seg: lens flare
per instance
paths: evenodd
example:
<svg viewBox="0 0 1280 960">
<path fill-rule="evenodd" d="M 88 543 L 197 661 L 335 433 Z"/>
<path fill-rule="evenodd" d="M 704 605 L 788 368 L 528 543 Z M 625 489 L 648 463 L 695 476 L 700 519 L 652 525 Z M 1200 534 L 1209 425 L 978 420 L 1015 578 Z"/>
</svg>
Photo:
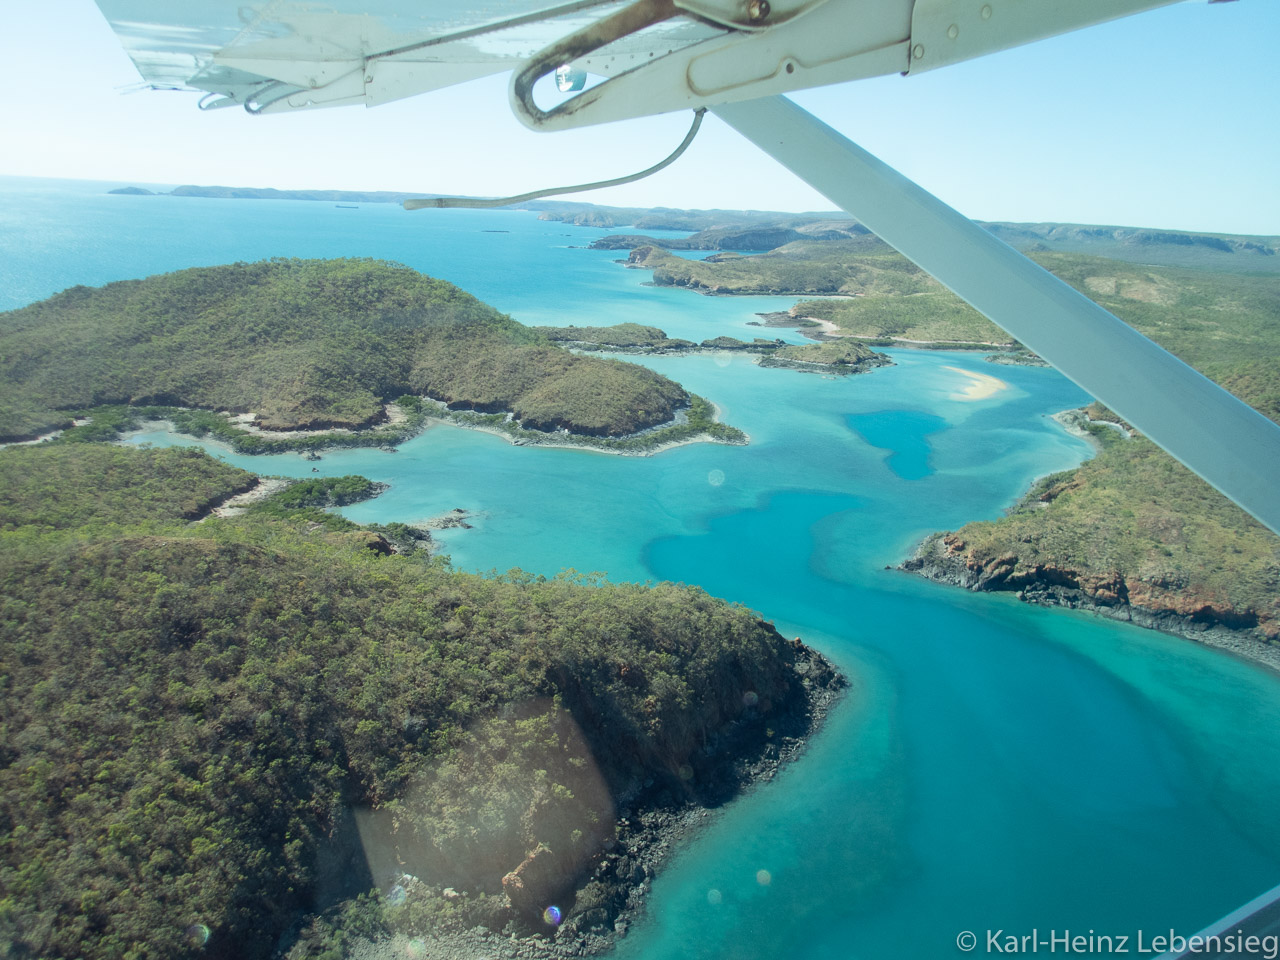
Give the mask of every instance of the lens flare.
<svg viewBox="0 0 1280 960">
<path fill-rule="evenodd" d="M 387 902 L 393 906 L 398 906 L 404 903 L 407 897 L 407 892 L 404 886 L 397 884 L 391 888 L 386 897 Z"/>
<path fill-rule="evenodd" d="M 561 923 L 562 917 L 561 911 L 558 907 L 553 905 L 546 908 L 543 914 L 543 918 L 546 923 L 552 926 L 557 926 Z"/>
<path fill-rule="evenodd" d="M 763 869 L 757 870 L 756 877 L 757 883 L 762 886 L 769 886 L 772 881 L 772 877 L 770 871 Z"/>
<path fill-rule="evenodd" d="M 749 708 L 757 705 L 759 701 L 759 698 L 757 693 L 753 691 L 748 691 L 743 694 L 742 700 L 745 706 Z"/>
<path fill-rule="evenodd" d="M 210 928 L 203 924 L 199 923 L 188 926 L 185 931 L 186 940 L 193 946 L 198 947 L 203 947 L 208 941 L 211 935 Z"/>
<path fill-rule="evenodd" d="M 720 487 L 725 481 L 725 475 L 723 471 L 719 469 L 714 469 L 708 472 L 707 479 L 708 483 L 714 487 Z"/>
<path fill-rule="evenodd" d="M 706 898 L 708 903 L 714 906 L 722 904 L 723 898 L 720 890 L 713 888 L 707 891 Z"/>
<path fill-rule="evenodd" d="M 406 947 L 406 955 L 411 958 L 421 958 L 426 956 L 426 945 L 424 939 L 420 937 L 415 937 L 409 941 Z"/>
</svg>

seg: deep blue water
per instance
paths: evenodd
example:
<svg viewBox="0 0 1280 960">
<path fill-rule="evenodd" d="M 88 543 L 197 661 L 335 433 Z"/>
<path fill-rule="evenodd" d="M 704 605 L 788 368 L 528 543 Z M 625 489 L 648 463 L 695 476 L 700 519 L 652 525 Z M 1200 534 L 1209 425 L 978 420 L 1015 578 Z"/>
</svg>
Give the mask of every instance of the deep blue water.
<svg viewBox="0 0 1280 960">
<path fill-rule="evenodd" d="M 929 462 L 931 450 L 929 436 L 946 428 L 946 421 L 935 415 L 918 411 L 893 409 L 849 416 L 850 426 L 871 445 L 888 451 L 886 463 L 898 477 L 908 480 L 922 479 L 933 472 Z"/>
<path fill-rule="evenodd" d="M 972 354 L 897 351 L 894 366 L 856 377 L 832 378 L 758 367 L 735 355 L 652 358 L 648 364 L 714 401 L 753 441 L 746 448 L 695 444 L 643 459 L 508 444 L 499 437 L 436 426 L 393 453 L 333 451 L 318 465 L 326 475 L 357 472 L 392 485 L 381 498 L 345 511 L 356 521 L 423 519 L 460 506 L 476 514 L 476 527 L 440 535 L 458 568 L 605 571 L 613 578 L 682 580 L 746 605 L 828 653 L 851 675 L 853 688 L 801 761 L 725 810 L 655 883 L 650 915 L 624 941 L 624 958 L 952 957 L 961 930 L 1062 931 L 1126 934 L 1193 931 L 1280 880 L 1280 686 L 1277 676 L 1188 641 L 1073 614 L 1025 607 L 1009 597 L 974 596 L 887 570 L 926 532 L 996 515 L 1038 475 L 1070 467 L 1089 452 L 1048 417 L 1087 398 L 1052 370 L 990 366 Z M 96 284 L 186 266 L 269 256 L 374 256 L 396 260 L 456 283 L 527 323 L 652 323 L 674 336 L 754 335 L 754 312 L 788 308 L 787 298 L 714 299 L 645 285 L 648 275 L 617 265 L 618 252 L 581 250 L 599 232 L 539 221 L 531 214 L 459 211 L 410 214 L 373 204 L 349 211 L 320 203 L 107 197 L 100 185 L 0 181 L 0 304 L 18 305 L 75 283 Z M 207 445 L 236 463 L 267 473 L 310 475 L 312 465 L 295 456 L 239 458 Z M 980 400 L 965 396 L 970 373 L 997 376 L 1005 387 Z M 188 442 L 152 433 L 133 442 Z"/>
</svg>

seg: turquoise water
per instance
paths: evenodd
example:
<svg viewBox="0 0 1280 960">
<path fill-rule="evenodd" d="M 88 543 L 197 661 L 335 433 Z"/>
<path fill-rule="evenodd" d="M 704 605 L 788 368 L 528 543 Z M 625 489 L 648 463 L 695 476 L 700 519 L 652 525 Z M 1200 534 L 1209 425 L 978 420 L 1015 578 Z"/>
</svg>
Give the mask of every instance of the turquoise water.
<svg viewBox="0 0 1280 960">
<path fill-rule="evenodd" d="M 614 579 L 680 579 L 750 606 L 833 657 L 853 678 L 853 688 L 801 761 L 723 811 L 654 884 L 649 917 L 623 941 L 625 960 L 953 956 L 958 932 L 994 929 L 1130 935 L 1193 931 L 1280 880 L 1280 682 L 1270 673 L 1183 640 L 1069 613 L 1028 608 L 1007 597 L 974 596 L 888 570 L 926 532 L 996 515 L 1038 475 L 1069 467 L 1089 453 L 1048 417 L 1086 399 L 1050 370 L 988 366 L 977 355 L 898 351 L 895 366 L 857 377 L 832 378 L 759 367 L 731 353 L 645 361 L 715 402 L 753 440 L 747 448 L 694 444 L 645 458 L 509 445 L 499 437 L 437 425 L 392 454 L 363 450 L 329 452 L 317 466 L 325 475 L 357 472 L 392 485 L 382 497 L 345 511 L 355 521 L 423 519 L 460 506 L 476 514 L 474 528 L 439 535 L 458 568 L 605 571 Z M 539 221 L 531 214 L 463 212 L 408 215 L 389 207 L 102 196 L 97 187 L 0 181 L 0 295 L 16 304 L 77 282 L 98 283 L 182 266 L 272 255 L 387 257 L 449 279 L 529 323 L 652 322 L 675 336 L 751 335 L 754 312 L 789 307 L 788 298 L 722 299 L 645 286 L 646 274 L 616 265 L 617 252 L 580 250 L 598 232 Z M 226 458 L 260 472 L 310 476 L 312 465 L 296 456 L 245 458 Z M 1008 385 L 985 399 L 965 399 L 966 371 L 997 376 Z M 134 442 L 189 442 L 152 433 Z"/>
</svg>

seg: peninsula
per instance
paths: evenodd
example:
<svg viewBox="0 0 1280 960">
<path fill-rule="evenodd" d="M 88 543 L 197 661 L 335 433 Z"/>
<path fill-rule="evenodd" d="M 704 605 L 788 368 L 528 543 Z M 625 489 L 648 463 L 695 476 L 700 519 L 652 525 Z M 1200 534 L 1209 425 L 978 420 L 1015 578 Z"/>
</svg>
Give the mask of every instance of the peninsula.
<svg viewBox="0 0 1280 960">
<path fill-rule="evenodd" d="M 362 936 L 427 936 L 448 956 L 494 954 L 516 936 L 529 956 L 576 956 L 604 951 L 640 909 L 652 874 L 690 823 L 798 751 L 845 683 L 824 658 L 746 610 L 685 586 L 612 584 L 570 573 L 550 580 L 514 571 L 495 579 L 452 571 L 398 526 L 363 528 L 321 507 L 377 493 L 377 485 L 356 476 L 297 482 L 233 517 L 218 517 L 218 507 L 260 481 L 193 448 L 151 449 L 59 441 L 0 450 L 0 664 L 6 683 L 0 790 L 6 837 L 0 868 L 6 945 L 18 955 L 256 958 L 341 956 Z M 557 905 L 559 927 L 543 920 L 548 904 Z"/>
<path fill-rule="evenodd" d="M 1044 478 L 999 521 L 975 523 L 928 538 L 902 567 L 937 580 L 976 590 L 1014 592 L 1028 602 L 1084 609 L 1218 645 L 1280 668 L 1280 539 L 1104 408 L 1096 404 L 1060 417 L 1069 428 L 1091 438 L 1097 455 L 1078 469 Z M 1279 423 L 1280 415 L 1280 278 L 1264 275 L 1230 275 L 1208 270 L 1144 267 L 1070 254 L 1039 254 L 1039 260 L 1078 289 Z"/>
<path fill-rule="evenodd" d="M 635 452 L 698 437 L 743 443 L 741 432 L 715 422 L 711 406 L 668 379 L 636 364 L 574 354 L 451 285 L 395 264 L 368 260 L 276 260 L 188 270 L 94 289 L 78 287 L 0 317 L 0 441 L 32 438 L 86 419 L 71 432 L 76 439 L 108 439 L 140 417 L 170 419 L 179 429 L 198 434 L 211 432 L 243 452 L 272 452 L 337 445 L 394 445 L 433 415 L 508 433 L 524 442 L 553 440 Z M 388 404 L 398 400 L 398 417 L 389 419 Z"/>
</svg>

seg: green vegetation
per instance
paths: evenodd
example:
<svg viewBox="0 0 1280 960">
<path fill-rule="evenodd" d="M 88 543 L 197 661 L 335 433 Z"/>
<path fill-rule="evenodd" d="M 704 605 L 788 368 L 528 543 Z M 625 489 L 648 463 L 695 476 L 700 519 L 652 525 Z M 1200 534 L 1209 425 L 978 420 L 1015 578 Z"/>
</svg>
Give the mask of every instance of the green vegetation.
<svg viewBox="0 0 1280 960">
<path fill-rule="evenodd" d="M 638 365 L 573 355 L 451 285 L 397 265 L 369 260 L 310 261 L 275 260 L 190 270 L 93 289 L 78 286 L 41 302 L 0 316 L 0 439 L 26 437 L 67 425 L 67 412 L 113 405 L 183 407 L 256 413 L 258 426 L 274 429 L 360 428 L 380 422 L 386 402 L 403 394 L 425 395 L 462 409 L 511 412 L 531 430 L 565 429 L 600 436 L 623 436 L 667 421 L 688 400 L 680 386 Z M 231 429 L 193 413 L 187 416 L 201 430 Z"/>
<path fill-rule="evenodd" d="M 333 508 L 348 505 L 370 499 L 387 489 L 387 485 L 373 482 L 362 476 L 349 475 L 341 477 L 314 478 L 290 483 L 285 489 L 253 505 L 249 511 L 256 515 L 291 521 L 318 524 L 330 530 L 357 530 L 358 526 L 340 515 L 329 511 Z M 367 528 L 377 532 L 388 531 L 388 550 L 397 548 L 402 552 L 410 552 L 417 547 L 416 540 L 429 540 L 429 536 L 414 536 L 405 525 L 394 525 L 400 529 L 392 530 L 386 527 Z M 390 546 L 394 540 L 396 547 Z"/>
<path fill-rule="evenodd" d="M 1140 264 L 1208 269 L 1215 272 L 1275 274 L 1280 271 L 1280 236 L 1257 237 L 1124 227 L 1049 223 L 1028 224 L 986 223 L 986 229 L 1009 244 L 1025 251 L 1038 252 L 1077 253 Z"/>
<path fill-rule="evenodd" d="M 1097 457 L 1074 470 L 1044 478 L 1007 516 L 997 521 L 967 524 L 952 535 L 962 541 L 964 556 L 979 567 L 1011 568 L 1014 586 L 1039 581 L 1051 584 L 1075 581 L 1091 594 L 1104 590 L 1151 611 L 1170 611 L 1208 623 L 1223 622 L 1233 626 L 1258 627 L 1262 637 L 1280 637 L 1280 539 L 1144 438 L 1123 439 L 1112 427 L 1094 427 L 1093 434 L 1105 445 Z"/>
<path fill-rule="evenodd" d="M 484 414 L 462 411 L 437 411 L 434 415 L 462 425 L 500 432 L 521 443 L 552 445 L 560 444 L 578 447 L 587 447 L 627 454 L 643 454 L 665 445 L 705 438 L 724 443 L 745 444 L 748 436 L 740 429 L 717 421 L 714 406 L 702 397 L 689 393 L 689 408 L 678 413 L 673 423 L 654 428 L 637 435 L 618 438 L 568 434 L 551 434 L 527 429 L 503 414 Z"/>
<path fill-rule="evenodd" d="M 1005 345 L 1013 342 L 1009 335 L 947 290 L 903 295 L 860 296 L 852 298 L 814 300 L 799 302 L 791 311 L 798 317 L 809 317 L 834 323 L 842 335 L 877 340 L 905 340 L 928 346 L 936 342 L 972 344 L 987 348 L 994 344 Z"/>
<path fill-rule="evenodd" d="M 0 531 L 43 531 L 65 530 L 84 533 L 92 526 L 121 527 L 152 520 L 191 520 L 206 515 L 211 508 L 231 496 L 252 488 L 257 483 L 254 475 L 211 458 L 194 448 L 137 450 L 115 446 L 43 444 L 8 448 L 0 453 Z"/>
<path fill-rule="evenodd" d="M 144 406 L 108 405 L 73 411 L 74 417 L 88 421 L 64 431 L 51 442 L 59 443 L 115 441 L 124 432 L 141 428 L 148 421 L 169 421 L 176 432 L 199 438 L 209 437 L 227 444 L 237 453 L 250 455 L 295 452 L 314 452 L 333 447 L 384 447 L 397 445 L 417 434 L 429 418 L 418 397 L 400 397 L 395 404 L 410 412 L 402 422 L 356 431 L 346 429 L 268 436 L 245 426 L 226 413 L 210 410 L 152 405 Z"/>
<path fill-rule="evenodd" d="M 1051 585 L 1065 576 L 1111 596 L 1117 593 L 1136 608 L 1253 629 L 1262 637 L 1280 637 L 1280 540 L 1144 438 L 1124 439 L 1116 429 L 1087 421 L 1082 424 L 1101 446 L 1098 456 L 1075 471 L 1048 480 L 1002 521 L 969 524 L 953 534 L 977 568 L 1002 570 L 996 589 L 1031 582 Z M 1040 253 L 1035 260 L 1271 418 L 1280 422 L 1280 278 L 1133 265 L 1072 254 Z M 1096 404 L 1087 409 L 1091 419 L 1116 423 L 1115 415 Z"/>
<path fill-rule="evenodd" d="M 289 956 L 335 956 L 352 931 L 417 930 L 445 919 L 465 925 L 523 923 L 526 914 L 500 900 L 502 878 L 541 848 L 542 894 L 568 905 L 613 831 L 613 806 L 640 783 L 679 796 L 695 787 L 711 762 L 702 748 L 740 719 L 748 730 L 777 713 L 804 705 L 795 665 L 804 654 L 749 612 L 680 585 L 613 585 L 571 573 L 551 580 L 516 572 L 493 580 L 454 572 L 420 554 L 393 557 L 370 532 L 278 520 L 260 511 L 191 525 L 185 497 L 215 498 L 237 488 L 245 475 L 191 450 L 138 450 L 67 444 L 0 450 L 0 679 L 0 890 L 0 942 L 6 955 L 99 958 L 268 957 L 289 930 L 304 930 Z M 394 850 L 422 884 L 461 891 L 448 902 L 416 896 L 401 907 L 367 898 L 381 850 Z M 299 504 L 357 494 L 360 480 L 345 478 L 284 497 Z M 598 881 L 589 881 L 581 903 L 596 903 Z M 757 693 L 758 708 L 744 709 L 745 692 Z"/>
<path fill-rule="evenodd" d="M 860 342 L 846 339 L 810 344 L 781 346 L 760 361 L 762 366 L 786 366 L 794 364 L 814 364 L 832 368 L 836 372 L 858 372 L 891 362 L 883 355 L 875 352 Z"/>
<path fill-rule="evenodd" d="M 1236 275 L 1202 270 L 1141 266 L 1079 255 L 1050 253 L 1034 255 L 1037 262 L 1110 311 L 1271 418 L 1280 422 L 1280 277 Z"/>
<path fill-rule="evenodd" d="M 650 246 L 634 249 L 628 261 L 630 265 L 653 270 L 655 284 L 681 286 L 712 294 L 769 294 L 798 295 L 909 294 L 941 290 L 937 282 L 875 238 L 830 241 L 805 240 L 787 244 L 768 253 L 751 256 L 723 258 L 713 262 L 688 260 Z"/>
<path fill-rule="evenodd" d="M 724 335 L 704 340 L 699 346 L 704 349 L 756 352 L 771 352 L 779 348 L 782 342 L 774 339 L 755 338 L 750 342 Z"/>
<path fill-rule="evenodd" d="M 272 502 L 284 508 L 315 507 L 335 507 L 348 505 L 369 499 L 386 489 L 386 484 L 379 484 L 357 475 L 306 479 L 290 484 L 288 488 L 271 498 Z"/>
<path fill-rule="evenodd" d="M 611 326 L 569 327 L 538 327 L 534 329 L 544 334 L 552 341 L 572 344 L 578 348 L 622 349 L 633 351 L 652 352 L 683 349 L 695 346 L 691 341 L 669 338 L 660 328 L 632 323 L 625 323 Z"/>
<path fill-rule="evenodd" d="M 264 436 L 259 432 L 246 429 L 226 414 L 215 411 L 185 408 L 132 408 L 133 420 L 132 430 L 140 420 L 166 420 L 172 423 L 177 432 L 196 437 L 210 437 L 229 444 L 235 452 L 243 454 L 272 454 L 290 452 L 312 452 L 335 447 L 379 447 L 394 446 L 410 438 L 420 431 L 427 418 L 421 412 L 419 397 L 412 397 L 413 409 L 403 422 L 357 431 L 326 431 L 296 436 Z M 96 423 L 102 407 L 83 412 Z M 397 399 L 397 405 L 405 409 L 404 397 Z"/>
</svg>

